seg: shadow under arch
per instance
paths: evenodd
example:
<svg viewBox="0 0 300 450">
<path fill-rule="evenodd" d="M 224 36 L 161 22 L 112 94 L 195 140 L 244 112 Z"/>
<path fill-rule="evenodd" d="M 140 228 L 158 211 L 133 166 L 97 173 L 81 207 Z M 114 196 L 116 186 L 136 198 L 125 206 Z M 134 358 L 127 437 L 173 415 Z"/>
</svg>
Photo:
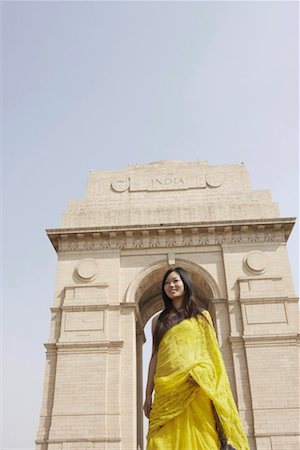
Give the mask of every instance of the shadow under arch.
<svg viewBox="0 0 300 450">
<path fill-rule="evenodd" d="M 149 319 L 159 311 L 163 309 L 163 302 L 161 294 L 161 285 L 164 274 L 169 268 L 181 267 L 189 273 L 192 283 L 195 297 L 202 303 L 205 308 L 209 310 L 214 319 L 213 302 L 210 300 L 220 298 L 220 292 L 216 282 L 212 275 L 205 269 L 197 263 L 183 259 L 178 258 L 175 265 L 169 265 L 166 260 L 160 260 L 140 271 L 134 278 L 128 288 L 125 298 L 125 303 L 135 303 L 138 307 L 141 321 L 139 325 L 137 322 L 136 337 L 136 357 L 137 379 L 137 438 L 138 448 L 144 449 L 143 424 L 143 345 L 145 341 L 144 328 Z"/>
<path fill-rule="evenodd" d="M 197 263 L 183 259 L 178 258 L 175 264 L 170 265 L 164 260 L 158 261 L 144 269 L 135 276 L 129 287 L 126 295 L 125 302 L 133 302 L 138 305 L 141 317 L 143 327 L 154 314 L 163 308 L 163 302 L 161 296 L 161 283 L 164 275 L 167 270 L 172 267 L 181 267 L 189 272 L 193 287 L 195 296 L 203 305 L 207 309 L 212 313 L 212 304 L 210 300 L 220 298 L 220 292 L 217 283 L 211 274 L 205 269 Z"/>
</svg>

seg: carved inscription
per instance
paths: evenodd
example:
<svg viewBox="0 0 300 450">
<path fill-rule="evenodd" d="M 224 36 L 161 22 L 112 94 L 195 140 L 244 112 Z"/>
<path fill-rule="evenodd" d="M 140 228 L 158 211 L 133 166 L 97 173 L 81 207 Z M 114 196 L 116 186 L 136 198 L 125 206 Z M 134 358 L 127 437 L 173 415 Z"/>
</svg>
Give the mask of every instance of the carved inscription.
<svg viewBox="0 0 300 450">
<path fill-rule="evenodd" d="M 121 193 L 129 190 L 130 192 L 145 191 L 179 190 L 192 189 L 219 188 L 223 183 L 223 175 L 219 171 L 213 170 L 206 173 L 195 175 L 188 177 L 184 177 L 173 174 L 171 174 L 164 176 L 156 176 L 139 178 L 134 176 L 130 178 L 118 179 L 113 180 L 111 184 L 112 189 L 116 192 Z"/>
<path fill-rule="evenodd" d="M 167 177 L 165 178 L 152 178 L 151 181 L 151 187 L 154 189 L 170 189 L 168 188 L 175 189 L 187 189 L 188 187 L 184 181 L 183 178 L 179 177 L 180 178 L 174 177 Z"/>
</svg>

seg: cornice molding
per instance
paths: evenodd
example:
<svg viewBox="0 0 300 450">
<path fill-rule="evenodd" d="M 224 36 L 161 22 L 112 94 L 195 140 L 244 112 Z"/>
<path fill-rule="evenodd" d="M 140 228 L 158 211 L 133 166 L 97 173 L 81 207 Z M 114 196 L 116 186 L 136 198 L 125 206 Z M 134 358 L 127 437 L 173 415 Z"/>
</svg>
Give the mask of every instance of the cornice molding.
<svg viewBox="0 0 300 450">
<path fill-rule="evenodd" d="M 280 432 L 275 432 L 273 431 L 269 433 L 258 433 L 256 432 L 252 435 L 255 437 L 271 438 L 275 436 L 285 437 L 288 436 L 300 436 L 300 433 L 296 432 L 286 432 L 288 431 Z M 253 412 L 261 411 L 261 410 L 265 411 L 269 411 L 269 408 L 253 408 Z M 294 408 L 297 412 L 298 412 L 298 408 Z M 287 409 L 291 409 L 289 408 L 283 408 L 283 410 Z M 280 410 L 282 411 L 281 407 Z"/>
<path fill-rule="evenodd" d="M 228 339 L 232 346 L 243 343 L 246 348 L 253 347 L 266 347 L 271 346 L 272 348 L 275 344 L 277 348 L 279 346 L 283 346 L 298 345 L 300 337 L 298 333 L 286 333 L 288 334 L 264 335 L 252 335 L 230 336 Z"/>
<path fill-rule="evenodd" d="M 56 439 L 48 439 L 44 440 L 42 439 L 38 439 L 34 442 L 37 444 L 52 444 L 79 443 L 117 443 L 121 442 L 121 437 L 102 437 L 104 438 L 98 437 L 100 438 L 78 438 L 70 439 L 72 438 Z M 115 416 L 119 416 L 119 414 L 115 414 Z"/>
<path fill-rule="evenodd" d="M 295 218 L 278 218 L 274 219 L 266 219 L 239 221 L 188 223 L 139 226 L 130 226 L 87 228 L 73 228 L 50 229 L 46 230 L 47 234 L 55 249 L 58 253 L 71 252 L 84 252 L 102 250 L 111 250 L 164 248 L 205 246 L 218 245 L 225 247 L 229 245 L 246 245 L 258 243 L 285 243 L 288 239 L 296 220 Z"/>
<path fill-rule="evenodd" d="M 120 341 L 106 341 L 92 342 L 88 341 L 86 342 L 53 342 L 45 343 L 44 345 L 47 351 L 74 352 L 82 352 L 82 350 L 91 350 L 102 353 L 105 352 L 120 352 L 124 343 L 121 339 Z"/>
<path fill-rule="evenodd" d="M 210 304 L 226 304 L 228 303 L 228 299 L 226 298 L 210 298 L 208 299 Z"/>
</svg>

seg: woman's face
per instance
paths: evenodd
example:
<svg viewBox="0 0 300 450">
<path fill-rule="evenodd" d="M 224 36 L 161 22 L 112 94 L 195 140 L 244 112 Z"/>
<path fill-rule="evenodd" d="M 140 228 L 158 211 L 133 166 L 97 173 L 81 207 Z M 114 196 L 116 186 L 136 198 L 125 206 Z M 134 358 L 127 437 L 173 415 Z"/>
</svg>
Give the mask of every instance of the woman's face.
<svg viewBox="0 0 300 450">
<path fill-rule="evenodd" d="M 164 290 L 166 294 L 172 301 L 176 301 L 176 303 L 183 300 L 184 294 L 184 284 L 180 276 L 177 272 L 171 272 L 168 276 L 165 281 L 164 288 Z"/>
</svg>

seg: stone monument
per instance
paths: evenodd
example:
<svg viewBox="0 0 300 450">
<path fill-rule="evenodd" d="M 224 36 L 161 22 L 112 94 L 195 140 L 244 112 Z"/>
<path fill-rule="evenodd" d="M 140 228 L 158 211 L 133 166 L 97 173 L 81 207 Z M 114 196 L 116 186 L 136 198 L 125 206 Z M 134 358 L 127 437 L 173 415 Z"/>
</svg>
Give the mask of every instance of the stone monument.
<svg viewBox="0 0 300 450">
<path fill-rule="evenodd" d="M 299 450 L 299 415 L 298 300 L 295 296 L 286 247 L 295 219 L 282 217 L 268 190 L 256 191 L 251 189 L 248 174 L 243 164 L 211 166 L 204 162 L 161 161 L 143 165 L 131 165 L 123 170 L 114 172 L 91 172 L 85 198 L 70 202 L 59 229 L 46 230 L 57 253 L 57 272 L 49 342 L 45 344 L 46 352 L 45 378 L 39 428 L 36 441 L 36 450 L 132 450 L 143 449 L 143 427 L 142 346 L 145 339 L 143 330 L 147 321 L 162 308 L 160 285 L 163 273 L 171 266 L 179 265 L 189 270 L 195 289 L 195 294 L 211 312 L 233 392 L 252 450 Z"/>
</svg>

